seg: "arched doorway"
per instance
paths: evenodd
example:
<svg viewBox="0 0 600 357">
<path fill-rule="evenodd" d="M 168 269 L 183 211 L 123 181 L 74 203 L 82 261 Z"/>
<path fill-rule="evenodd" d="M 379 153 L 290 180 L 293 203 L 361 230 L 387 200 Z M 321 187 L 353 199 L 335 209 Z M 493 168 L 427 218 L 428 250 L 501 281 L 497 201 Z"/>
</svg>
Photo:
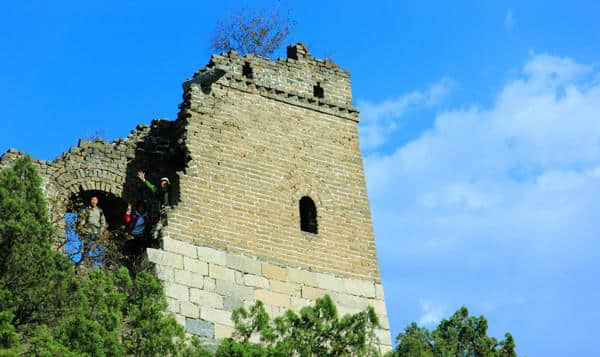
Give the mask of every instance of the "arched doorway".
<svg viewBox="0 0 600 357">
<path fill-rule="evenodd" d="M 99 190 L 81 190 L 80 192 L 71 194 L 69 198 L 65 215 L 65 253 L 77 267 L 103 267 L 108 268 L 122 264 L 123 260 L 123 245 L 124 239 L 123 218 L 127 205 L 124 200 L 112 193 Z M 96 197 L 98 201 L 98 206 L 101 210 L 106 222 L 106 230 L 104 234 L 92 235 L 82 233 L 81 214 L 89 207 L 92 197 Z"/>
</svg>

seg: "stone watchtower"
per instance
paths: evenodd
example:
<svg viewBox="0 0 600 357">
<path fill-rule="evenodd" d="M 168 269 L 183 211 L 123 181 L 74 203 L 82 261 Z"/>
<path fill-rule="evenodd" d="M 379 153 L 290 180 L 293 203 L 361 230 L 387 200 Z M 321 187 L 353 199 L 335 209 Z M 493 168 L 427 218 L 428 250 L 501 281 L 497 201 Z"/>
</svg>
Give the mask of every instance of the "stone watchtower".
<svg viewBox="0 0 600 357">
<path fill-rule="evenodd" d="M 38 161 L 48 195 L 58 195 L 67 201 L 87 190 L 106 192 L 109 201 L 130 200 L 139 194 L 134 175 L 140 167 L 154 172 L 154 178 L 171 175 L 176 193 L 175 205 L 169 212 L 168 225 L 162 230 L 162 249 L 147 249 L 148 260 L 154 263 L 157 274 L 164 284 L 170 310 L 188 332 L 209 339 L 220 339 L 230 336 L 234 328 L 230 316 L 233 309 L 261 300 L 272 315 L 279 315 L 287 309 L 298 310 L 328 293 L 337 304 L 341 314 L 358 312 L 371 304 L 379 316 L 383 329 L 377 331 L 383 352 L 391 349 L 390 333 L 377 259 L 357 128 L 358 112 L 353 108 L 349 73 L 331 62 L 312 57 L 302 43 L 287 48 L 287 58 L 274 61 L 255 55 L 237 56 L 235 52 L 212 56 L 209 64 L 184 83 L 184 99 L 176 122 L 156 121 L 149 127 L 140 126 L 127 138 L 112 142 L 83 142 L 51 163 Z M 2 157 L 4 161 L 17 154 L 10 151 Z"/>
</svg>

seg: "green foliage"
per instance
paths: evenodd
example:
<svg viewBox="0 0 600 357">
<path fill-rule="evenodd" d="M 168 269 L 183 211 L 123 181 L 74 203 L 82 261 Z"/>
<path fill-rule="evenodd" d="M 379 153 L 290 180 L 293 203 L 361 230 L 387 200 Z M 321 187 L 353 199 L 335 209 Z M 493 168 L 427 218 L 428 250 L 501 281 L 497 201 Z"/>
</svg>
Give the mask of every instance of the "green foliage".
<svg viewBox="0 0 600 357">
<path fill-rule="evenodd" d="M 206 356 L 207 352 L 202 349 L 197 341 L 186 339 L 183 329 L 170 314 L 165 313 L 166 301 L 161 285 L 150 273 L 141 272 L 133 280 L 125 267 L 109 273 L 96 268 L 86 275 L 76 275 L 70 261 L 51 247 L 52 228 L 48 220 L 46 206 L 40 187 L 40 180 L 29 158 L 21 158 L 11 167 L 0 172 L 0 356 L 12 356 L 20 354 L 42 356 L 121 356 L 125 355 L 146 356 Z"/>
<path fill-rule="evenodd" d="M 336 307 L 328 295 L 317 300 L 314 306 L 304 307 L 298 315 L 289 309 L 283 316 L 271 320 L 260 301 L 251 307 L 249 311 L 242 308 L 235 311 L 232 316 L 236 329 L 234 337 L 223 341 L 216 352 L 217 357 L 234 356 L 288 356 L 292 355 L 307 356 L 374 356 L 379 355 L 375 348 L 376 339 L 373 332 L 374 328 L 378 326 L 378 320 L 374 310 L 370 307 L 364 311 L 353 315 L 349 315 L 339 318 Z M 253 343 L 250 338 L 254 337 L 259 339 L 260 343 Z"/>
<path fill-rule="evenodd" d="M 0 356 L 7 356 L 17 354 L 17 348 L 20 344 L 20 339 L 18 334 L 14 326 L 12 325 L 13 317 L 12 313 L 5 311 L 0 313 Z"/>
<path fill-rule="evenodd" d="M 489 357 L 516 357 L 514 340 L 509 333 L 505 334 L 505 340 L 499 341 L 487 335 L 487 320 L 482 316 L 470 316 L 466 307 L 462 307 L 449 319 L 442 320 L 436 329 L 431 332 L 413 323 L 406 328 L 404 332 L 398 335 L 397 340 L 396 355 L 401 356 L 411 356 L 419 357 L 442 356 Z"/>
<path fill-rule="evenodd" d="M 10 311 L 14 317 L 13 323 L 17 326 L 40 322 L 53 323 L 53 317 L 64 312 L 68 304 L 64 299 L 73 287 L 72 268 L 68 260 L 52 250 L 50 244 L 52 228 L 48 220 L 47 209 L 40 187 L 41 181 L 29 158 L 24 158 L 15 162 L 14 167 L 0 171 L 0 311 Z"/>
</svg>

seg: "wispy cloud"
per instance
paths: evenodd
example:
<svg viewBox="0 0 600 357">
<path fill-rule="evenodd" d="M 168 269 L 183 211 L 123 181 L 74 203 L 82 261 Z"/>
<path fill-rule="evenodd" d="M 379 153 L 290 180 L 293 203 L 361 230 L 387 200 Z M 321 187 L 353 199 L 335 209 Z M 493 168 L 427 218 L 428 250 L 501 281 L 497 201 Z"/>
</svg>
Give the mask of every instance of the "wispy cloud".
<svg viewBox="0 0 600 357">
<path fill-rule="evenodd" d="M 506 81 L 489 107 L 473 104 L 460 109 L 440 106 L 432 128 L 424 132 L 415 140 L 392 148 L 391 153 L 366 152 L 365 165 L 380 258 L 384 279 L 396 279 L 411 296 L 399 304 L 414 304 L 413 311 L 421 308 L 422 314 L 414 318 L 425 324 L 437 321 L 441 310 L 430 302 L 419 302 L 418 296 L 443 296 L 450 306 L 466 305 L 477 308 L 482 300 L 498 308 L 486 314 L 498 327 L 511 309 L 516 311 L 506 323 L 511 331 L 518 332 L 518 321 L 534 321 L 539 329 L 573 322 L 569 311 L 548 316 L 547 311 L 567 301 L 577 301 L 578 306 L 592 304 L 600 290 L 589 283 L 600 270 L 598 255 L 600 250 L 598 214 L 600 207 L 600 72 L 592 66 L 578 63 L 572 59 L 541 54 L 530 57 L 517 75 Z M 522 329 L 531 328 L 524 322 Z"/>
<path fill-rule="evenodd" d="M 512 11 L 510 9 L 506 14 L 504 20 L 504 25 L 506 29 L 511 29 L 514 27 L 515 23 L 515 19 Z"/>
<path fill-rule="evenodd" d="M 361 122 L 360 126 L 361 134 L 361 147 L 366 150 L 373 150 L 388 142 L 390 135 L 398 129 L 404 114 L 411 110 L 415 110 L 419 108 L 430 108 L 439 105 L 447 96 L 450 91 L 454 86 L 454 82 L 448 78 L 444 78 L 439 81 L 431 85 L 425 90 L 419 90 L 404 94 L 395 98 L 380 102 L 358 101 L 358 107 L 361 112 Z"/>
<path fill-rule="evenodd" d="M 420 326 L 433 327 L 439 323 L 442 319 L 448 317 L 448 309 L 447 305 L 443 304 L 437 304 L 429 300 L 423 299 L 420 302 L 421 314 L 417 322 Z"/>
</svg>

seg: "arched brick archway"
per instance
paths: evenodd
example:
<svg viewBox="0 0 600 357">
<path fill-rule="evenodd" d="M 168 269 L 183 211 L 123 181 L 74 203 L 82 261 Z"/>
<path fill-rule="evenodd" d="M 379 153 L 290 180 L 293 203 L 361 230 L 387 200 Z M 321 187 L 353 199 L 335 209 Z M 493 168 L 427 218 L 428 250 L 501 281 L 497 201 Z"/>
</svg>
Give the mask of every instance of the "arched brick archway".
<svg viewBox="0 0 600 357">
<path fill-rule="evenodd" d="M 64 194 L 67 199 L 71 194 L 75 194 L 82 191 L 88 191 L 93 190 L 106 192 L 120 197 L 122 196 L 124 182 L 119 182 L 111 181 L 104 179 L 99 179 L 96 177 L 89 177 L 86 181 L 82 183 L 78 180 L 68 182 L 60 189 Z"/>
<path fill-rule="evenodd" d="M 124 175 L 122 180 L 116 180 L 107 175 L 105 176 L 97 176 L 98 170 L 91 169 L 83 170 L 83 172 L 89 172 L 91 176 L 76 176 L 72 174 L 64 174 L 60 176 L 63 180 L 56 179 L 53 183 L 55 194 L 53 198 L 49 200 L 50 209 L 54 210 L 56 215 L 62 215 L 68 211 L 73 211 L 87 204 L 85 192 L 89 192 L 93 191 L 106 193 L 116 198 L 123 199 Z M 116 174 L 112 177 L 119 177 Z"/>
</svg>

